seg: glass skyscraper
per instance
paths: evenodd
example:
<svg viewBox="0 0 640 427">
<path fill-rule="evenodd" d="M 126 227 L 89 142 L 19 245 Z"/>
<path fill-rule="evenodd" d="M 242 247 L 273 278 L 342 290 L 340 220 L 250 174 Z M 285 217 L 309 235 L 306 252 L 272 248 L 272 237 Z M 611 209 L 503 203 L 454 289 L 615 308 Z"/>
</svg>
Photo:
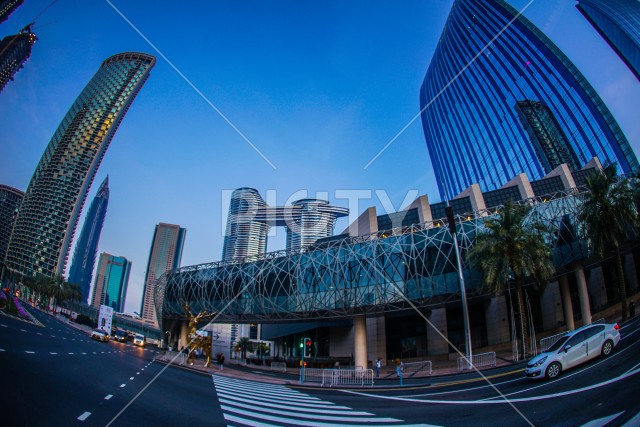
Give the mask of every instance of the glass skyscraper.
<svg viewBox="0 0 640 427">
<path fill-rule="evenodd" d="M 99 241 L 107 210 L 109 197 L 108 178 L 107 176 L 100 186 L 90 206 L 76 246 L 69 274 L 68 282 L 72 283 L 79 284 L 82 295 L 82 302 L 87 302 L 98 248 Z"/>
<path fill-rule="evenodd" d="M 9 246 L 6 265 L 14 271 L 29 276 L 40 274 L 47 276 L 63 274 L 72 240 L 85 199 L 99 165 L 117 129 L 134 99 L 146 81 L 156 61 L 154 56 L 142 53 L 128 52 L 115 55 L 105 60 L 98 71 L 83 90 L 62 121 L 49 143 L 35 171 L 25 194 L 16 222 Z"/>
<path fill-rule="evenodd" d="M 24 196 L 23 192 L 12 187 L 0 184 L 0 263 L 4 262 L 10 238 L 17 214 L 19 208 Z"/>
<path fill-rule="evenodd" d="M 585 17 L 627 65 L 640 81 L 640 1 L 636 0 L 578 0 L 576 6 Z"/>
<path fill-rule="evenodd" d="M 161 223 L 156 226 L 152 242 L 145 278 L 140 315 L 145 322 L 155 325 L 157 325 L 156 311 L 155 306 L 155 293 L 156 281 L 166 272 L 180 267 L 182 254 L 186 233 L 186 229 L 182 228 L 178 225 Z"/>
<path fill-rule="evenodd" d="M 426 141 L 441 197 L 452 198 L 472 184 L 479 183 L 483 191 L 497 189 L 513 177 L 524 172 L 532 180 L 540 179 L 549 172 L 544 160 L 523 123 L 517 104 L 527 100 L 544 106 L 558 128 L 557 136 L 562 134 L 581 167 L 596 155 L 603 163 L 616 162 L 621 172 L 629 172 L 638 168 L 638 161 L 621 129 L 596 92 L 572 63 L 537 27 L 502 0 L 455 0 L 420 90 L 421 117 Z"/>
<path fill-rule="evenodd" d="M 24 67 L 24 64 L 31 54 L 33 45 L 38 40 L 36 36 L 31 30 L 31 25 L 26 25 L 18 34 L 4 37 L 0 42 L 0 92 L 4 89 L 8 82 L 13 80 L 15 74 Z"/>
<path fill-rule="evenodd" d="M 244 187 L 233 191 L 231 197 L 224 241 L 222 260 L 227 261 L 237 260 L 250 256 L 262 255 L 266 253 L 267 243 L 267 238 L 269 227 L 267 223 L 255 220 L 258 212 L 265 208 L 266 204 L 256 189 Z"/>
<path fill-rule="evenodd" d="M 24 0 L 0 0 L 0 23 L 1 23 L 7 20 L 12 12 L 24 2 Z"/>
<path fill-rule="evenodd" d="M 111 307 L 117 312 L 123 312 L 124 308 L 131 266 L 131 262 L 125 258 L 116 256 L 106 253 L 101 253 L 98 265 L 91 303 L 92 306 L 98 308 L 102 305 L 106 305 Z"/>
</svg>

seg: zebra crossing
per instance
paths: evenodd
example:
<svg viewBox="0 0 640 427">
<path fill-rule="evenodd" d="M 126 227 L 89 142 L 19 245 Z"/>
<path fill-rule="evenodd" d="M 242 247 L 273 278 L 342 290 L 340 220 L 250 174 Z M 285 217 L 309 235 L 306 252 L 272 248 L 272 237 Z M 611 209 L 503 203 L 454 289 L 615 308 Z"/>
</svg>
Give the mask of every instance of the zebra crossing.
<svg viewBox="0 0 640 427">
<path fill-rule="evenodd" d="M 385 417 L 380 417 L 368 412 L 358 411 L 346 406 L 341 406 L 281 385 L 265 383 L 213 375 L 213 381 L 224 417 L 229 426 L 246 426 L 265 427 L 286 426 L 353 427 L 365 425 L 369 427 L 416 426 L 430 426 L 425 424 L 406 424 L 400 419 Z"/>
</svg>

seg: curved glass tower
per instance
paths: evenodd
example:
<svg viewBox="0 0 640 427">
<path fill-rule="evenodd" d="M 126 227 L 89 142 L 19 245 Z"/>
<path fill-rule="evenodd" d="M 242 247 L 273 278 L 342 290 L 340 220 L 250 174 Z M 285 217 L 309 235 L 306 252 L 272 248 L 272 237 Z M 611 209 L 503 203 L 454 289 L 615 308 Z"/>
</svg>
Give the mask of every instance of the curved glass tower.
<svg viewBox="0 0 640 427">
<path fill-rule="evenodd" d="M 105 60 L 100 68 L 81 93 L 64 118 L 49 143 L 33 175 L 25 194 L 9 245 L 6 263 L 9 268 L 21 274 L 32 276 L 38 274 L 49 276 L 63 273 L 74 233 L 88 191 L 103 157 L 117 129 L 134 99 L 146 81 L 156 61 L 154 56 L 142 53 L 128 52 L 115 55 Z"/>
<path fill-rule="evenodd" d="M 90 206 L 76 246 L 70 269 L 68 281 L 71 283 L 79 284 L 82 295 L 82 302 L 87 302 L 89 295 L 90 286 L 98 248 L 99 241 L 107 210 L 109 196 L 108 175 L 100 186 Z"/>
<path fill-rule="evenodd" d="M 547 174 L 560 157 L 570 158 L 581 167 L 596 155 L 603 163 L 616 162 L 621 172 L 628 172 L 638 168 L 638 161 L 622 131 L 608 109 L 585 78 L 561 51 L 533 24 L 502 0 L 455 0 L 420 91 L 421 117 L 426 141 L 441 197 L 454 197 L 473 183 L 479 183 L 483 191 L 497 189 L 514 176 L 524 172 L 532 180 L 540 179 Z"/>
<path fill-rule="evenodd" d="M 627 65 L 640 81 L 640 2 L 636 0 L 578 0 L 577 8 Z"/>
<path fill-rule="evenodd" d="M 266 252 L 269 227 L 268 223 L 256 221 L 256 217 L 261 210 L 266 207 L 266 203 L 256 189 L 244 187 L 233 191 L 231 197 L 223 248 L 223 253 L 222 257 L 223 261 L 230 261 L 244 258 L 250 256 L 262 255 Z"/>
</svg>

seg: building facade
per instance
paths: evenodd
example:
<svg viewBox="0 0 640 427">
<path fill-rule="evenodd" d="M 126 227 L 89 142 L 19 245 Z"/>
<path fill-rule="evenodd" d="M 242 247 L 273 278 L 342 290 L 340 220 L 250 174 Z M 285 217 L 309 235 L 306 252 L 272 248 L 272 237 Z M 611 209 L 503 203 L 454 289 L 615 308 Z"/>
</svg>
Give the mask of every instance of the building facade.
<svg viewBox="0 0 640 427">
<path fill-rule="evenodd" d="M 156 225 L 146 271 L 140 315 L 144 322 L 157 326 L 157 322 L 155 304 L 155 289 L 157 280 L 166 272 L 180 267 L 181 259 L 186 233 L 186 229 L 182 228 L 178 225 L 161 223 Z"/>
<path fill-rule="evenodd" d="M 257 190 L 250 188 L 240 188 L 233 192 L 231 198 L 222 257 L 223 261 L 237 261 L 266 254 L 267 238 L 271 226 L 285 227 L 286 233 L 286 249 L 292 251 L 301 251 L 321 239 L 332 236 L 337 218 L 349 215 L 349 209 L 330 205 L 327 201 L 318 199 L 301 199 L 293 202 L 291 206 L 268 206 L 261 197 Z"/>
<path fill-rule="evenodd" d="M 25 66 L 23 65 L 31 55 L 33 46 L 38 39 L 35 34 L 31 31 L 31 25 L 26 25 L 18 34 L 4 37 L 0 42 L 0 93 L 4 89 L 8 82 L 13 80 L 16 73 Z"/>
<path fill-rule="evenodd" d="M 114 256 L 107 253 L 101 253 L 96 274 L 91 301 L 92 306 L 99 309 L 101 305 L 106 305 L 112 308 L 116 312 L 123 312 L 124 310 L 130 272 L 132 263 L 124 257 Z"/>
<path fill-rule="evenodd" d="M 15 222 L 20 205 L 24 196 L 23 192 L 12 187 L 0 184 L 0 262 L 4 262 L 5 259 L 10 238 Z"/>
<path fill-rule="evenodd" d="M 75 249 L 69 273 L 68 282 L 80 285 L 80 289 L 82 294 L 82 302 L 87 302 L 98 249 L 98 244 L 106 215 L 109 198 L 108 175 L 100 186 L 90 206 Z"/>
<path fill-rule="evenodd" d="M 636 0 L 578 0 L 577 8 L 625 63 L 640 81 L 640 3 Z"/>
<path fill-rule="evenodd" d="M 24 0 L 0 0 L 0 24 L 7 20 L 12 13 L 21 5 L 24 3 Z"/>
<path fill-rule="evenodd" d="M 523 125 L 518 106 L 523 100 L 544 105 L 548 117 L 553 117 L 553 126 L 558 125 L 557 134 L 566 137 L 567 152 L 573 151 L 580 167 L 596 156 L 604 163 L 617 163 L 620 171 L 626 173 L 638 168 L 638 161 L 622 131 L 608 109 L 593 88 L 566 56 L 531 22 L 502 0 L 455 0 L 420 90 L 421 118 L 425 137 L 441 198 L 450 198 L 476 182 L 483 191 L 496 190 L 514 176 L 524 172 L 532 180 L 540 179 L 554 168 L 539 157 L 543 152 L 535 149 L 531 135 Z"/>
<path fill-rule="evenodd" d="M 155 57 L 142 53 L 127 52 L 115 55 L 105 60 L 98 71 L 83 90 L 62 121 L 49 143 L 31 179 L 15 224 L 7 255 L 7 264 L 10 269 L 22 274 L 32 276 L 38 274 L 49 276 L 63 274 L 78 220 L 89 188 L 104 155 L 117 129 L 136 96 L 146 81 L 155 63 Z"/>
</svg>

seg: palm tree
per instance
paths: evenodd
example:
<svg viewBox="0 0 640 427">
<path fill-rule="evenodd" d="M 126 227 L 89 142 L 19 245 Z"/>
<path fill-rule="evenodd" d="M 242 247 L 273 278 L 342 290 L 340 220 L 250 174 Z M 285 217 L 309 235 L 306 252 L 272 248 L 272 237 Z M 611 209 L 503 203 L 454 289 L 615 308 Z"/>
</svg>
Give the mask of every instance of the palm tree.
<svg viewBox="0 0 640 427">
<path fill-rule="evenodd" d="M 629 234 L 635 233 L 638 223 L 638 214 L 635 203 L 635 196 L 633 190 L 627 181 L 616 178 L 617 169 L 615 164 L 610 164 L 601 171 L 594 172 L 585 182 L 588 192 L 584 192 L 582 205 L 578 214 L 578 218 L 582 225 L 583 234 L 591 252 L 602 258 L 610 254 L 615 256 L 618 275 L 618 286 L 623 320 L 627 319 L 627 298 L 621 252 L 621 248 Z"/>
<path fill-rule="evenodd" d="M 504 206 L 496 217 L 489 218 L 484 223 L 486 230 L 478 234 L 473 245 L 467 254 L 467 259 L 472 266 L 482 272 L 485 286 L 496 295 L 502 293 L 508 289 L 513 288 L 516 294 L 517 314 L 517 320 L 521 334 L 523 355 L 526 358 L 529 338 L 528 333 L 528 320 L 526 315 L 522 289 L 524 284 L 529 281 L 544 286 L 553 275 L 555 270 L 551 256 L 551 251 L 544 239 L 544 234 L 548 231 L 547 227 L 538 222 L 527 222 L 531 206 L 514 205 L 510 200 Z"/>
</svg>

